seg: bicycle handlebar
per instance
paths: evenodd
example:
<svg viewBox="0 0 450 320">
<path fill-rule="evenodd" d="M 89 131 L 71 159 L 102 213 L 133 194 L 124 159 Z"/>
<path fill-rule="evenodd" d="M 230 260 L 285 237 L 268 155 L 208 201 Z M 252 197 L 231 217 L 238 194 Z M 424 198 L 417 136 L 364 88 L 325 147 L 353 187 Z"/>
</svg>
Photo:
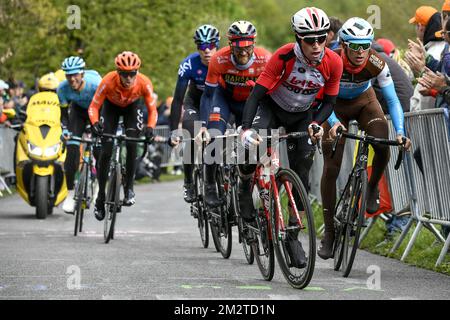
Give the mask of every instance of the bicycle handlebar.
<svg viewBox="0 0 450 320">
<path fill-rule="evenodd" d="M 128 137 L 125 135 L 117 135 L 111 134 L 103 133 L 97 136 L 101 137 L 100 138 L 104 137 L 109 138 L 115 140 L 129 142 L 141 143 L 145 143 L 147 144 L 153 141 L 154 137 L 150 138 L 152 139 L 142 138 L 138 138 Z"/>
<path fill-rule="evenodd" d="M 337 138 L 333 141 L 331 158 L 334 157 L 337 145 L 342 136 L 350 139 L 362 141 L 364 143 L 376 144 L 380 144 L 392 146 L 402 146 L 406 144 L 406 138 L 402 136 L 402 142 L 400 143 L 396 140 L 392 140 L 374 137 L 369 135 L 365 135 L 363 136 L 344 132 L 341 126 L 337 128 Z M 403 159 L 404 152 L 403 148 L 401 148 L 394 167 L 397 171 L 400 166 Z"/>
</svg>

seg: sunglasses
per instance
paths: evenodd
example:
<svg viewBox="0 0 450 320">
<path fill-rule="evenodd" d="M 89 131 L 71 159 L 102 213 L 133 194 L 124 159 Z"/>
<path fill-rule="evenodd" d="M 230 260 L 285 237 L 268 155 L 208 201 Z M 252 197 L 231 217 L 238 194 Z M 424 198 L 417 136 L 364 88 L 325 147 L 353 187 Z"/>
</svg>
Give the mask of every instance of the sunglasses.
<svg viewBox="0 0 450 320">
<path fill-rule="evenodd" d="M 300 39 L 310 45 L 312 45 L 316 42 L 320 43 L 318 44 L 322 44 L 326 41 L 327 37 L 327 34 L 321 34 L 323 35 L 309 36 L 299 36 Z"/>
<path fill-rule="evenodd" d="M 138 71 L 118 71 L 118 72 L 120 76 L 120 77 L 125 78 L 133 78 L 137 75 Z"/>
<path fill-rule="evenodd" d="M 237 54 L 240 53 L 246 52 L 247 54 L 251 54 L 254 48 L 254 45 L 249 45 L 251 46 L 241 47 L 232 46 L 233 51 Z"/>
<path fill-rule="evenodd" d="M 355 43 L 346 42 L 347 47 L 353 51 L 361 51 L 359 50 L 365 51 L 369 50 L 371 47 L 371 43 L 363 43 L 359 44 Z"/>
<path fill-rule="evenodd" d="M 198 50 L 205 51 L 207 49 L 212 50 L 216 48 L 217 48 L 217 44 L 215 43 L 201 43 L 203 44 L 198 44 L 197 46 Z"/>
</svg>

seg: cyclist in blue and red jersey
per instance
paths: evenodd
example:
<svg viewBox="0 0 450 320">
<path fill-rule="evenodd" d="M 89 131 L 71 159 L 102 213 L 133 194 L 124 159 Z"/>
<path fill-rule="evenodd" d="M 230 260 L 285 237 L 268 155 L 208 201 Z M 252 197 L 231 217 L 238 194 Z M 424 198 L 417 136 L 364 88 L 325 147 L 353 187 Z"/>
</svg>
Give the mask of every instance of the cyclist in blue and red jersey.
<svg viewBox="0 0 450 320">
<path fill-rule="evenodd" d="M 223 48 L 216 53 L 211 59 L 208 70 L 208 74 L 205 83 L 205 90 L 201 100 L 201 107 L 203 126 L 198 136 L 206 132 L 206 127 L 209 129 L 215 129 L 223 133 L 225 132 L 231 113 L 235 115 L 235 121 L 237 126 L 241 125 L 245 103 L 252 89 L 248 82 L 256 80 L 262 72 L 267 62 L 271 58 L 271 53 L 265 49 L 260 47 L 255 47 L 255 40 L 257 35 L 257 31 L 253 24 L 247 21 L 237 21 L 232 23 L 228 30 L 227 36 L 229 40 L 229 46 Z M 215 182 L 215 178 L 216 164 L 207 164 L 205 167 L 205 201 L 211 207 L 216 207 L 220 205 L 221 201 L 218 197 Z M 203 117 L 203 110 L 209 110 L 209 119 Z M 243 190 L 239 190 L 240 194 Z"/>
<path fill-rule="evenodd" d="M 317 254 L 324 259 L 331 258 L 334 239 L 334 221 L 333 217 L 336 198 L 336 180 L 338 176 L 342 160 L 345 138 L 341 141 L 336 150 L 336 154 L 331 159 L 332 147 L 332 142 L 336 135 L 336 131 L 339 126 L 347 127 L 350 120 L 356 119 L 361 129 L 371 136 L 388 139 L 388 124 L 371 84 L 371 80 L 376 78 L 388 105 L 388 109 L 397 134 L 397 140 L 401 143 L 405 135 L 403 109 L 397 96 L 392 78 L 387 64 L 371 47 L 374 35 L 372 26 L 363 19 L 355 17 L 346 21 L 340 30 L 339 37 L 342 46 L 335 51 L 343 60 L 344 70 L 340 84 L 339 94 L 333 113 L 324 125 L 325 137 L 323 144 L 324 167 L 321 183 L 321 194 L 322 198 L 325 229 L 325 235 Z M 379 200 L 378 183 L 389 160 L 389 147 L 384 145 L 374 145 L 375 154 L 372 167 L 372 172 L 368 185 L 366 208 L 368 213 L 375 213 L 379 207 Z M 405 149 L 409 149 L 410 141 L 406 139 Z"/>
<path fill-rule="evenodd" d="M 200 102 L 205 86 L 205 81 L 208 71 L 208 65 L 211 58 L 216 52 L 219 45 L 220 37 L 218 29 L 211 25 L 201 25 L 196 31 L 193 38 L 197 47 L 198 51 L 185 58 L 179 66 L 178 77 L 171 109 L 170 120 L 170 128 L 172 132 L 177 129 L 179 124 L 183 106 L 184 112 L 182 122 L 182 128 L 188 131 L 193 138 L 194 134 L 194 125 L 196 121 L 200 121 Z M 194 141 L 190 143 L 186 143 L 183 152 L 183 156 L 185 160 L 184 166 L 184 198 L 186 202 L 190 203 L 195 200 L 195 193 L 192 176 L 194 159 Z M 178 144 L 176 139 L 170 139 L 170 145 Z M 202 118 L 207 118 L 207 113 Z M 185 161 L 188 154 L 189 160 Z M 207 112 L 206 107 L 204 112 Z"/>
</svg>

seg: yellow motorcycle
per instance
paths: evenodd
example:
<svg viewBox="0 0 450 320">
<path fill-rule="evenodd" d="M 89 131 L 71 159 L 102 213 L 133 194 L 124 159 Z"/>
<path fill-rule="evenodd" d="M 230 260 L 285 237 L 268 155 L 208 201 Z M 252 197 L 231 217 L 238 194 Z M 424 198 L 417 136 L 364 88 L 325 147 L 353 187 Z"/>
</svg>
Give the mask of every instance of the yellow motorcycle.
<svg viewBox="0 0 450 320">
<path fill-rule="evenodd" d="M 53 208 L 62 202 L 66 197 L 68 192 L 63 168 L 66 154 L 64 145 L 61 140 L 62 130 L 60 120 L 61 113 L 57 94 L 53 92 L 40 92 L 31 97 L 26 110 L 26 119 L 18 136 L 15 156 L 16 188 L 21 197 L 32 206 L 36 206 L 36 218 L 43 219 L 53 212 Z"/>
</svg>

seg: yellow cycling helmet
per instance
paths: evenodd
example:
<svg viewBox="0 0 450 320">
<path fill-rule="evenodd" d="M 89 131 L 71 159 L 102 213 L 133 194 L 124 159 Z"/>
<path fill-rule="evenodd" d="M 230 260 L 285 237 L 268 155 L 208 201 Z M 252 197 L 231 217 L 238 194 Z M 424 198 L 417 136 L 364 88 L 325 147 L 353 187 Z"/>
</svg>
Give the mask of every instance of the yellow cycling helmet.
<svg viewBox="0 0 450 320">
<path fill-rule="evenodd" d="M 59 81 L 55 74 L 53 72 L 45 75 L 40 78 L 38 82 L 39 91 L 56 91 L 59 85 Z"/>
<path fill-rule="evenodd" d="M 59 81 L 60 82 L 64 81 L 65 79 L 66 81 L 65 72 L 61 69 L 58 70 L 54 73 L 56 77 Z"/>
</svg>

